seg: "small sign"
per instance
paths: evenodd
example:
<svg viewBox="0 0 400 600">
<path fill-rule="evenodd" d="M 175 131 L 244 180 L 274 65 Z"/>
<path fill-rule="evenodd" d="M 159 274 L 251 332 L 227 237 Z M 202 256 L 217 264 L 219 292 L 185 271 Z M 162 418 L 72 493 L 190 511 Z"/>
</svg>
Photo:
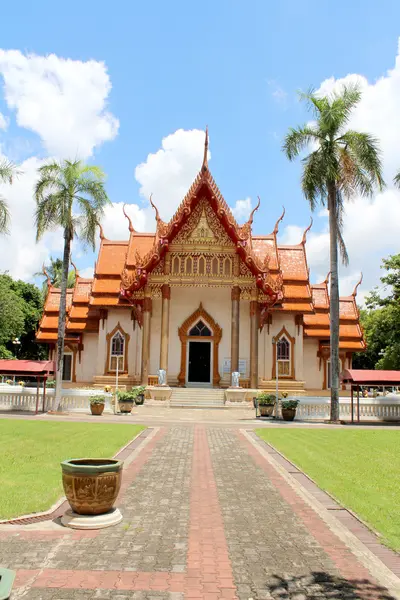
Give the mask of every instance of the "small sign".
<svg viewBox="0 0 400 600">
<path fill-rule="evenodd" d="M 247 360 L 245 359 L 239 359 L 239 366 L 238 370 L 242 378 L 245 378 L 247 373 Z M 223 374 L 230 374 L 231 372 L 231 358 L 224 358 L 223 363 Z"/>
</svg>

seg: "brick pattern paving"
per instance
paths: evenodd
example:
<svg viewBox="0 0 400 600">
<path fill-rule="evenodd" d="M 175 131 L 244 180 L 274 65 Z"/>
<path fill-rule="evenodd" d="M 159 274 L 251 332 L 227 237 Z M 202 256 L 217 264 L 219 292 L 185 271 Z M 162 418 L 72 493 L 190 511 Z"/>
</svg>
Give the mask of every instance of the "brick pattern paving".
<svg viewBox="0 0 400 600">
<path fill-rule="evenodd" d="M 14 597 L 41 600 L 115 599 L 174 600 L 202 598 L 216 600 L 227 598 L 315 600 L 324 598 L 337 599 L 394 600 L 388 593 L 377 585 L 344 544 L 340 542 L 313 510 L 304 503 L 277 472 L 239 432 L 225 428 L 196 427 L 173 427 L 159 432 L 126 469 L 120 505 L 125 520 L 115 527 L 95 532 L 76 532 L 68 530 L 12 532 L 0 531 L 0 564 L 18 569 Z"/>
</svg>

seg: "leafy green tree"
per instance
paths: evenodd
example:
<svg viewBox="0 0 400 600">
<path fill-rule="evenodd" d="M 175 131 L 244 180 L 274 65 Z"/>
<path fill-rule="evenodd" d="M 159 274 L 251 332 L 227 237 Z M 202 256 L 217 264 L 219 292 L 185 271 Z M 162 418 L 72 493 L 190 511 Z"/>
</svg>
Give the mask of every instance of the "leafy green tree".
<svg viewBox="0 0 400 600">
<path fill-rule="evenodd" d="M 10 215 L 8 207 L 5 199 L 0 195 L 0 234 L 8 233 L 9 226 L 10 222 Z M 4 160 L 0 162 L 0 182 L 7 183 L 12 183 L 13 177 L 16 172 L 15 167 L 11 162 Z"/>
<path fill-rule="evenodd" d="M 400 253 L 383 260 L 381 267 L 387 273 L 380 279 L 383 285 L 381 289 L 375 288 L 366 299 L 367 308 L 361 312 L 361 323 L 364 329 L 367 345 L 367 352 L 354 355 L 353 364 L 355 368 L 364 368 L 396 370 L 400 368 Z"/>
<path fill-rule="evenodd" d="M 0 274 L 0 358 L 14 358 L 37 359 L 45 358 L 47 353 L 45 348 L 35 343 L 35 335 L 42 311 L 42 302 L 40 290 L 35 285 L 21 281 L 15 281 L 7 274 Z M 15 338 L 19 339 L 20 343 L 17 347 L 12 343 Z"/>
<path fill-rule="evenodd" d="M 70 256 L 71 243 L 75 236 L 86 244 L 95 247 L 95 235 L 97 225 L 104 213 L 104 209 L 109 200 L 104 187 L 104 173 L 99 167 L 86 165 L 80 161 L 73 161 L 65 160 L 61 162 L 51 162 L 39 168 L 39 179 L 35 188 L 37 240 L 41 238 L 46 231 L 61 227 L 64 235 L 64 249 L 62 266 L 61 289 L 58 330 L 56 374 L 55 405 L 57 410 L 61 400 L 66 308 L 66 296 Z"/>
<path fill-rule="evenodd" d="M 63 261 L 59 258 L 54 259 L 53 257 L 50 257 L 50 262 L 48 265 L 44 265 L 44 269 L 49 278 L 52 285 L 58 288 L 62 287 L 61 286 L 62 278 L 62 271 Z M 68 273 L 67 288 L 73 288 L 75 285 L 75 270 L 70 270 Z M 42 290 L 43 298 L 46 299 L 47 289 L 47 278 L 43 283 Z M 35 276 L 39 277 L 45 275 L 43 271 L 35 273 Z"/>
<path fill-rule="evenodd" d="M 358 194 L 368 196 L 372 194 L 376 186 L 380 188 L 384 186 L 378 141 L 369 134 L 346 129 L 351 113 L 360 100 L 361 93 L 357 86 L 344 86 L 341 92 L 322 98 L 312 91 L 301 96 L 313 113 L 314 121 L 295 129 L 291 128 L 285 139 L 283 149 L 288 159 L 292 161 L 304 150 L 311 148 L 310 153 L 303 158 L 302 187 L 303 193 L 313 211 L 319 204 L 327 208 L 329 212 L 330 250 L 330 331 L 331 377 L 331 421 L 339 421 L 339 305 L 338 250 L 339 246 L 344 264 L 348 264 L 348 256 L 342 235 L 343 225 L 344 202 Z"/>
</svg>

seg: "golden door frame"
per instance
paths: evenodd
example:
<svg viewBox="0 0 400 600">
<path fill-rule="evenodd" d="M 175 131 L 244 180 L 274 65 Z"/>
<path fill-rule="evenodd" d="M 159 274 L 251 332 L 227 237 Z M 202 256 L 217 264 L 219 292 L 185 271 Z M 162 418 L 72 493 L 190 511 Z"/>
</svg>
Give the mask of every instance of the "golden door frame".
<svg viewBox="0 0 400 600">
<path fill-rule="evenodd" d="M 179 328 L 178 332 L 181 343 L 181 356 L 180 371 L 178 377 L 178 382 L 180 386 L 184 386 L 186 382 L 187 358 L 187 346 L 189 341 L 194 341 L 199 340 L 204 341 L 206 340 L 211 342 L 213 347 L 213 362 L 212 385 L 215 387 L 219 385 L 221 379 L 218 368 L 219 346 L 222 336 L 222 329 L 218 324 L 203 307 L 201 302 L 199 308 L 188 317 Z M 189 331 L 199 320 L 203 320 L 210 328 L 212 332 L 212 336 L 207 336 L 207 338 L 200 336 L 190 336 Z"/>
</svg>

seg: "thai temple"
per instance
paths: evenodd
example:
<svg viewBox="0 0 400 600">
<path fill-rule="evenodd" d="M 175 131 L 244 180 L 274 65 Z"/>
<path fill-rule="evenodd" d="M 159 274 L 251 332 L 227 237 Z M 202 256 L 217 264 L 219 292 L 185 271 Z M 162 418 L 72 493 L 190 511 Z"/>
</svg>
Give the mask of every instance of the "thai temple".
<svg viewBox="0 0 400 600">
<path fill-rule="evenodd" d="M 319 393 L 330 386 L 329 304 L 328 279 L 316 285 L 310 285 L 306 251 L 307 229 L 297 245 L 287 246 L 278 243 L 278 230 L 284 214 L 279 218 L 272 233 L 261 236 L 251 234 L 257 206 L 244 225 L 238 225 L 210 172 L 207 161 L 208 141 L 207 133 L 202 168 L 169 223 L 162 221 L 155 205 L 156 233 L 140 233 L 135 230 L 127 214 L 127 241 L 111 241 L 100 228 L 101 242 L 93 279 L 84 279 L 77 274 L 75 287 L 67 291 L 67 313 L 64 364 L 64 380 L 72 385 L 98 385 L 113 384 L 118 373 L 119 385 L 157 384 L 159 368 L 165 370 L 168 386 L 226 388 L 230 386 L 232 372 L 240 372 L 240 387 L 274 390 L 277 375 L 282 386 L 294 394 Z M 340 299 L 340 356 L 342 368 L 351 368 L 353 353 L 365 349 L 356 302 L 357 285 L 352 295 Z M 48 345 L 50 358 L 54 358 L 57 336 L 60 290 L 49 283 L 43 316 L 37 333 L 37 342 Z"/>
</svg>

